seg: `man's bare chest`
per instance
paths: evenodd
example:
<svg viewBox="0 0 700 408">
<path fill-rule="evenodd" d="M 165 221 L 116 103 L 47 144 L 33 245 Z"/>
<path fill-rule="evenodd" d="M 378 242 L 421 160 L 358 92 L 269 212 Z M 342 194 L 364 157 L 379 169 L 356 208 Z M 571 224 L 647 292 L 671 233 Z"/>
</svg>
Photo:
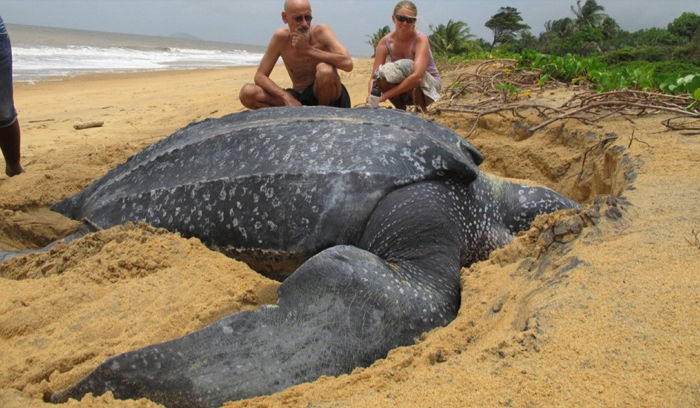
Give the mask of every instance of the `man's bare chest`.
<svg viewBox="0 0 700 408">
<path fill-rule="evenodd" d="M 314 75 L 316 69 L 316 65 L 320 62 L 319 60 L 310 56 L 302 55 L 304 56 L 291 52 L 286 53 L 282 53 L 281 57 L 286 67 L 293 79 L 303 77 L 309 75 Z"/>
</svg>

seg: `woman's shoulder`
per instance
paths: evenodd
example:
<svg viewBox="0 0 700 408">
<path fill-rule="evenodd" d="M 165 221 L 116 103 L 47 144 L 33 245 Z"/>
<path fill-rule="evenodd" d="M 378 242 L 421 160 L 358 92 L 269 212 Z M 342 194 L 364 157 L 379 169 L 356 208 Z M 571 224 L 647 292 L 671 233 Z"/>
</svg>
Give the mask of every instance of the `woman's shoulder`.
<svg viewBox="0 0 700 408">
<path fill-rule="evenodd" d="M 429 37 L 425 34 L 417 31 L 416 34 L 417 34 L 415 38 L 413 47 L 421 46 L 422 47 L 429 47 L 430 45 Z"/>
<path fill-rule="evenodd" d="M 420 31 L 416 31 L 416 36 L 417 40 L 422 41 L 429 41 L 429 36 L 424 33 Z"/>
<path fill-rule="evenodd" d="M 392 43 L 392 38 L 391 33 L 389 33 L 382 37 L 377 43 L 377 47 L 381 46 L 389 50 L 390 46 Z"/>
</svg>

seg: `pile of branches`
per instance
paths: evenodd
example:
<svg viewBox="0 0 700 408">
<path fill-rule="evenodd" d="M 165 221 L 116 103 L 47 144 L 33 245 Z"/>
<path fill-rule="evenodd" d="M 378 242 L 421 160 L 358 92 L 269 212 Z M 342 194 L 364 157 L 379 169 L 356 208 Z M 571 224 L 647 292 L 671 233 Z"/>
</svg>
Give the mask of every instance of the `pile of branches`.
<svg viewBox="0 0 700 408">
<path fill-rule="evenodd" d="M 540 72 L 517 70 L 517 60 L 507 59 L 496 59 L 486 61 L 480 64 L 471 72 L 467 71 L 463 64 L 447 68 L 448 70 L 459 73 L 449 86 L 445 87 L 445 98 L 452 102 L 464 95 L 480 95 L 494 101 L 508 100 L 507 89 L 502 89 L 505 85 L 522 89 L 539 88 L 537 89 L 553 88 L 564 84 L 556 81 L 550 81 L 545 84 L 539 84 L 541 76 Z"/>
<path fill-rule="evenodd" d="M 572 85 L 550 80 L 541 84 L 539 72 L 524 71 L 516 70 L 516 60 L 490 60 L 480 64 L 473 72 L 463 72 L 447 87 L 441 100 L 431 106 L 430 112 L 455 111 L 476 115 L 473 130 L 482 116 L 509 112 L 514 116 L 522 118 L 525 111 L 536 111 L 541 122 L 526 129 L 530 134 L 544 128 L 555 122 L 568 119 L 574 119 L 590 125 L 600 126 L 596 123 L 615 115 L 620 115 L 631 121 L 630 117 L 662 112 L 674 113 L 678 115 L 662 121 L 663 125 L 673 130 L 700 130 L 700 112 L 693 99 L 688 96 L 681 96 L 631 90 L 607 92 L 602 93 L 593 91 L 584 84 Z M 519 99 L 520 95 L 563 86 L 573 87 L 580 92 L 560 106 L 550 106 Z M 467 103 L 461 101 L 465 95 L 475 98 L 475 102 Z"/>
</svg>

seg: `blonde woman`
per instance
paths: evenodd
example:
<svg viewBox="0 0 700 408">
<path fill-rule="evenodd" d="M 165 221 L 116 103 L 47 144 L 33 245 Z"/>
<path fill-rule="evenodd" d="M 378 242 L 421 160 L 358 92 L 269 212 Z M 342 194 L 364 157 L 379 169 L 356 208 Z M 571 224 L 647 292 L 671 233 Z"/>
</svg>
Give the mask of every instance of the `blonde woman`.
<svg viewBox="0 0 700 408">
<path fill-rule="evenodd" d="M 376 85 L 381 91 L 380 102 L 388 100 L 397 108 L 405 110 L 408 105 L 415 105 L 419 111 L 425 111 L 428 105 L 438 99 L 441 79 L 436 67 L 430 48 L 428 37 L 424 34 L 416 30 L 417 8 L 412 1 L 399 1 L 393 11 L 392 20 L 395 25 L 395 29 L 380 40 L 375 51 L 375 58 L 369 85 L 369 92 Z"/>
</svg>

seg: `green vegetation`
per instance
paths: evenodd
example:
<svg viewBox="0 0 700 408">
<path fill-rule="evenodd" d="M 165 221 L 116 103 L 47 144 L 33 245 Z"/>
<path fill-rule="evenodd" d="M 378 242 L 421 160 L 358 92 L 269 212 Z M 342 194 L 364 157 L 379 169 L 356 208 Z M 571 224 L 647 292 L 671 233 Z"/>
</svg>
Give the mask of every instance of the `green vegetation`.
<svg viewBox="0 0 700 408">
<path fill-rule="evenodd" d="M 372 48 L 374 51 L 380 40 L 385 36 L 391 32 L 390 27 L 387 25 L 378 30 L 377 32 L 370 36 L 370 40 L 368 40 L 368 43 Z M 371 56 L 374 57 L 374 54 Z"/>
<path fill-rule="evenodd" d="M 647 91 L 660 91 L 671 94 L 689 94 L 700 101 L 700 68 L 692 64 L 662 62 L 658 63 L 643 61 L 610 67 L 598 57 L 583 57 L 570 54 L 563 56 L 554 56 L 527 50 L 518 55 L 517 59 L 521 67 L 539 70 L 545 78 L 551 78 L 566 82 L 580 83 L 585 81 L 589 82 L 599 91 L 603 92 L 622 89 L 629 89 Z"/>
<path fill-rule="evenodd" d="M 470 32 L 469 26 L 465 23 L 460 21 L 454 22 L 450 19 L 446 25 L 441 24 L 435 27 L 430 25 L 432 33 L 429 37 L 431 48 L 436 54 L 458 54 L 477 50 L 470 40 L 474 37 Z"/>
<path fill-rule="evenodd" d="M 696 100 L 695 108 L 700 100 L 700 15 L 687 11 L 663 28 L 651 28 L 630 32 L 621 29 L 615 20 L 604 12 L 604 8 L 594 0 L 578 0 L 571 7 L 572 15 L 548 21 L 539 36 L 534 35 L 523 21 L 519 11 L 512 7 L 501 7 L 484 25 L 493 31 L 492 42 L 475 38 L 466 22 L 449 20 L 446 25 L 429 26 L 432 32 L 429 36 L 433 53 L 443 62 L 450 63 L 473 59 L 507 58 L 517 60 L 522 69 L 533 69 L 542 72 L 541 81 L 556 80 L 572 83 L 587 83 L 600 91 L 628 89 L 678 94 L 688 94 Z M 390 31 L 385 27 L 373 37 L 377 40 Z M 504 96 L 514 91 L 504 84 Z M 369 42 L 374 47 L 377 42 Z"/>
<path fill-rule="evenodd" d="M 529 25 L 522 23 L 522 18 L 519 11 L 512 7 L 501 7 L 498 13 L 491 17 L 484 25 L 494 32 L 494 37 L 490 49 L 491 51 L 496 44 L 506 44 L 514 42 L 524 31 L 530 28 Z"/>
<path fill-rule="evenodd" d="M 506 83 L 497 84 L 493 87 L 497 90 L 500 91 L 503 97 L 503 102 L 507 102 L 516 98 L 520 91 L 515 85 L 509 82 L 504 82 Z"/>
</svg>

